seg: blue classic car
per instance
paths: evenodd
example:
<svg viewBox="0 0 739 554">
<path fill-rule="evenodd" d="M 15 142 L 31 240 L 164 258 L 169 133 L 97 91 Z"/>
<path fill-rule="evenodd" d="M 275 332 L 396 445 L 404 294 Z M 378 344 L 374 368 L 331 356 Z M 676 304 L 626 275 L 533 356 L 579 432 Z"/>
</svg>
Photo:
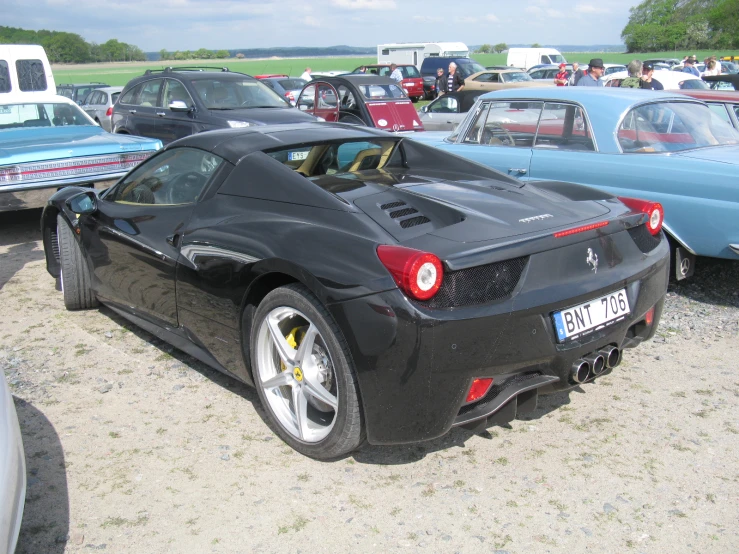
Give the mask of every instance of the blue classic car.
<svg viewBox="0 0 739 554">
<path fill-rule="evenodd" d="M 51 195 L 62 187 L 72 185 L 104 188 L 163 146 L 160 140 L 124 135 L 116 135 L 106 132 L 72 101 L 64 97 L 48 93 L 4 92 L 0 91 L 0 212 L 43 206 Z"/>
<path fill-rule="evenodd" d="M 617 195 L 660 201 L 665 211 L 664 228 L 670 238 L 676 279 L 691 276 L 696 255 L 739 260 L 739 133 L 711 112 L 705 104 L 685 96 L 644 90 L 579 87 L 553 87 L 546 89 L 517 89 L 484 94 L 454 133 L 430 132 L 415 134 L 413 138 L 491 167 L 522 180 L 560 180 L 593 186 Z"/>
</svg>

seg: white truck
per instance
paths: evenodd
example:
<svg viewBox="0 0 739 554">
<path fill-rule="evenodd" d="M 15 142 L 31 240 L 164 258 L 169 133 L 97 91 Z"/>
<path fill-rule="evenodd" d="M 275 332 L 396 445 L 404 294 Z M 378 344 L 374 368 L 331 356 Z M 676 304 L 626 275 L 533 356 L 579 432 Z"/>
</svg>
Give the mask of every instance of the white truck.
<svg viewBox="0 0 739 554">
<path fill-rule="evenodd" d="M 534 66 L 542 64 L 554 64 L 567 63 L 565 59 L 559 51 L 553 48 L 509 48 L 506 65 L 510 67 L 522 68 L 527 70 Z"/>
<path fill-rule="evenodd" d="M 378 64 L 386 64 L 390 63 L 415 65 L 419 70 L 424 58 L 431 57 L 469 57 L 469 49 L 464 43 L 458 42 L 434 42 L 430 43 L 399 43 L 378 45 L 377 50 L 377 54 Z"/>
</svg>

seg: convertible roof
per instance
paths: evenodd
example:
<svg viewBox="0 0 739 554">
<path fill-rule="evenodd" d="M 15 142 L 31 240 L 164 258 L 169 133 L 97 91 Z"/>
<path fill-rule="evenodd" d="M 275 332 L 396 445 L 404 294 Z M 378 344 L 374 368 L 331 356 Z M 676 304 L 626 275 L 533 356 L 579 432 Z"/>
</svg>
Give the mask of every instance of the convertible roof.
<svg viewBox="0 0 739 554">
<path fill-rule="evenodd" d="M 346 124 L 317 122 L 309 123 L 257 126 L 245 128 L 217 130 L 188 136 L 173 143 L 169 146 L 189 146 L 209 151 L 235 164 L 244 157 L 254 152 L 270 149 L 324 141 L 343 140 L 371 140 L 379 138 L 398 140 L 397 136 L 372 128 Z"/>
</svg>

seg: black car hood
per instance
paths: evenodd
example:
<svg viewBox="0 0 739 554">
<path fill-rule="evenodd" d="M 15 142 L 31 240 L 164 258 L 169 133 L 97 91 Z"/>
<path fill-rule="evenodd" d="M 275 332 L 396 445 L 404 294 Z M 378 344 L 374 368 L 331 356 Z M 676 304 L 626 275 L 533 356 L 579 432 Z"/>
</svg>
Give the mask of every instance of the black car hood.
<svg viewBox="0 0 739 554">
<path fill-rule="evenodd" d="M 604 203 L 597 202 L 598 196 L 590 198 L 577 189 L 578 198 L 572 197 L 573 189 L 567 186 L 546 188 L 533 185 L 515 187 L 488 180 L 433 180 L 426 178 L 409 179 L 407 175 L 402 183 L 392 188 L 376 189 L 378 193 L 357 197 L 355 190 L 353 203 L 401 243 L 427 233 L 448 240 L 466 243 L 503 239 L 520 235 L 570 227 L 600 220 L 610 211 Z"/>
<path fill-rule="evenodd" d="M 316 122 L 316 118 L 295 108 L 289 107 L 283 108 L 244 108 L 225 110 L 210 110 L 210 114 L 215 117 L 227 120 L 243 121 L 259 125 L 269 125 L 295 123 Z"/>
</svg>

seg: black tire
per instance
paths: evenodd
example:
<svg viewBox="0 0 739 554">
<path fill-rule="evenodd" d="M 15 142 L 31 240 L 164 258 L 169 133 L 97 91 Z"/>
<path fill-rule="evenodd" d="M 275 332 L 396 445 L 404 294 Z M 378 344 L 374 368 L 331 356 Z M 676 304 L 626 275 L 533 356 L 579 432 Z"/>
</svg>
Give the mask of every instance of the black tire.
<svg viewBox="0 0 739 554">
<path fill-rule="evenodd" d="M 420 97 L 411 97 L 412 104 L 413 103 L 418 103 L 420 99 Z"/>
<path fill-rule="evenodd" d="M 340 458 L 357 449 L 364 441 L 364 426 L 356 376 L 347 342 L 328 311 L 307 288 L 299 284 L 290 284 L 271 291 L 262 301 L 254 312 L 254 318 L 250 327 L 250 337 L 243 337 L 250 341 L 250 364 L 255 385 L 262 405 L 267 415 L 267 422 L 283 441 L 303 455 L 320 460 L 328 460 Z M 272 311 L 282 307 L 297 310 L 306 316 L 318 330 L 322 343 L 328 351 L 336 381 L 336 397 L 338 405 L 333 426 L 327 436 L 318 442 L 306 442 L 297 437 L 282 424 L 266 396 L 260 375 L 260 360 L 258 339 L 263 322 Z"/>
<path fill-rule="evenodd" d="M 65 219 L 60 214 L 57 218 L 57 238 L 59 242 L 59 252 L 61 273 L 60 278 L 65 307 L 69 310 L 76 310 L 96 308 L 99 303 L 91 287 L 91 274 L 80 247 Z"/>
</svg>

